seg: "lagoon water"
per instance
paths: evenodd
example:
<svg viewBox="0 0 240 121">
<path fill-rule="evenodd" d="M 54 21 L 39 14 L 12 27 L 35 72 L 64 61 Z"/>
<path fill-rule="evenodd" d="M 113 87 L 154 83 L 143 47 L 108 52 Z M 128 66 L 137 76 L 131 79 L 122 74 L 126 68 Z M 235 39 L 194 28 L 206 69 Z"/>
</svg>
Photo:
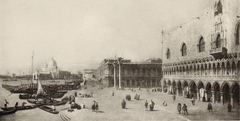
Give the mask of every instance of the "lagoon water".
<svg viewBox="0 0 240 121">
<path fill-rule="evenodd" d="M 20 110 L 13 114 L 6 115 L 0 116 L 0 121 L 61 121 L 58 114 L 52 114 L 44 111 L 38 108 L 34 108 L 36 109 L 24 110 Z M 22 102 L 26 102 L 27 104 L 25 105 L 32 105 L 28 103 L 27 100 L 23 100 L 19 99 L 19 94 L 12 94 L 7 90 L 3 88 L 2 89 L 2 84 L 17 85 L 23 84 L 27 84 L 32 83 L 28 80 L 16 81 L 10 81 L 6 82 L 1 80 L 3 79 L 0 79 L 0 107 L 4 107 L 4 101 L 6 98 L 8 102 L 10 107 L 15 105 L 15 104 L 17 101 L 20 106 L 22 103 Z M 60 106 L 59 106 L 55 108 L 59 110 L 65 108 L 66 108 L 66 106 L 70 106 L 66 104 L 65 106 Z M 57 83 L 59 84 L 59 82 L 54 82 Z"/>
</svg>

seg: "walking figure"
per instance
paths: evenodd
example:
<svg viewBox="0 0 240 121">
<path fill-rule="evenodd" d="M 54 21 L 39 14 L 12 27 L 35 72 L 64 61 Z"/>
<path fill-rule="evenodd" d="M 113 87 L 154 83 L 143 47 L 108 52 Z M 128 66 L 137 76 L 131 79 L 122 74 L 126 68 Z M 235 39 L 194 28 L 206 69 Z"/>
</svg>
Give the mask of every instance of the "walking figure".
<svg viewBox="0 0 240 121">
<path fill-rule="evenodd" d="M 122 108 L 123 110 L 126 106 L 126 101 L 123 99 L 122 103 L 121 101 Z"/>
<path fill-rule="evenodd" d="M 177 108 L 177 109 L 180 115 L 181 112 L 181 107 L 182 109 L 181 104 L 182 103 L 178 103 Z"/>
<path fill-rule="evenodd" d="M 95 110 L 98 114 L 99 107 L 98 102 L 96 102 L 95 105 Z"/>
<path fill-rule="evenodd" d="M 148 103 L 146 99 L 145 105 L 146 111 L 148 108 Z"/>
<path fill-rule="evenodd" d="M 92 106 L 92 112 L 94 112 L 96 108 L 95 107 L 95 101 L 94 99 Z"/>
<path fill-rule="evenodd" d="M 208 103 L 208 107 L 206 108 L 210 111 L 208 112 L 212 111 L 212 107 L 211 103 Z"/>
<path fill-rule="evenodd" d="M 176 98 L 175 93 L 173 96 L 173 100 L 177 99 Z"/>
<path fill-rule="evenodd" d="M 184 103 L 182 109 L 185 116 L 185 112 L 188 116 L 188 113 L 186 103 L 185 105 Z"/>
<path fill-rule="evenodd" d="M 232 106 L 229 102 L 228 105 L 228 112 L 231 112 Z"/>
<path fill-rule="evenodd" d="M 150 105 L 150 111 L 153 111 L 155 103 L 151 100 L 149 107 Z"/>
<path fill-rule="evenodd" d="M 191 101 L 193 105 L 195 105 L 195 101 L 194 97 L 192 97 Z"/>
</svg>

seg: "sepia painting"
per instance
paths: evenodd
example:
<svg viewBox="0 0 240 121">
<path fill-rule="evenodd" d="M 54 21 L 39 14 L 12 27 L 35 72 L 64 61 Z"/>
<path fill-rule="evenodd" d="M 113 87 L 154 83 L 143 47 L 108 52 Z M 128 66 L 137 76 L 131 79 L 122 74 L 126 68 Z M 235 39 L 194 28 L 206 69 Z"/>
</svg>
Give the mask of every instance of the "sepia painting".
<svg viewBox="0 0 240 121">
<path fill-rule="evenodd" d="M 240 120 L 240 0 L 14 0 L 0 0 L 0 121 L 155 121 L 234 120 Z"/>
</svg>

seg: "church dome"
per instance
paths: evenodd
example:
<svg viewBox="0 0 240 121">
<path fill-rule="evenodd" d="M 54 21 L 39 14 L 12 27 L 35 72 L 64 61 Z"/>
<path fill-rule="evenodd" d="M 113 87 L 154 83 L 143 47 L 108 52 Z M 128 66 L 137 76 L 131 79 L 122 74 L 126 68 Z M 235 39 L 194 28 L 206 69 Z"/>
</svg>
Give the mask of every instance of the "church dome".
<svg viewBox="0 0 240 121">
<path fill-rule="evenodd" d="M 57 67 L 57 63 L 56 62 L 53 58 L 48 62 L 48 66 L 51 67 Z"/>
</svg>

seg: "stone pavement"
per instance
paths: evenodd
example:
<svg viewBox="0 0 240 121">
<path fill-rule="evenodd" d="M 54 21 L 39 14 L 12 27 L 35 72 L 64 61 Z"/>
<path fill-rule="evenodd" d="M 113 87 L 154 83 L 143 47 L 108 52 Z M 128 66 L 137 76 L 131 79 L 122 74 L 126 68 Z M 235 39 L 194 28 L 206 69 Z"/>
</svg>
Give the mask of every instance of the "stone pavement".
<svg viewBox="0 0 240 121">
<path fill-rule="evenodd" d="M 98 101 L 100 112 L 98 113 L 90 111 L 92 109 L 75 110 L 71 113 L 66 111 L 63 113 L 73 121 L 81 120 L 94 121 L 98 120 L 103 121 L 101 120 L 113 121 L 111 120 L 118 121 L 122 120 L 141 121 L 147 121 L 152 120 L 150 121 L 165 120 L 175 120 L 179 121 L 184 120 L 239 120 L 239 110 L 234 109 L 233 112 L 227 112 L 227 108 L 221 104 L 213 104 L 213 112 L 208 113 L 207 106 L 207 102 L 196 101 L 196 105 L 192 105 L 189 99 L 184 98 L 176 96 L 176 100 L 173 100 L 171 95 L 160 92 L 147 92 L 146 89 L 141 89 L 140 91 L 135 88 L 136 92 L 133 92 L 127 89 L 123 90 L 116 90 L 112 88 L 105 88 L 101 90 L 94 88 L 87 89 L 89 90 L 81 90 L 77 93 L 83 93 L 87 91 L 89 94 L 92 90 L 94 93 L 94 97 L 90 98 L 83 98 L 78 95 L 76 98 L 76 102 L 79 104 L 83 103 L 90 108 L 93 100 Z M 177 103 L 185 103 L 188 107 L 188 115 L 178 114 L 177 109 Z M 144 105 L 145 100 L 148 100 L 149 103 L 151 99 L 155 102 L 155 106 L 154 111 L 146 111 Z M 121 109 L 121 103 L 122 99 L 125 99 L 126 94 L 130 94 L 133 100 L 127 101 L 127 109 Z M 140 100 L 135 100 L 133 99 L 136 93 L 140 94 Z M 162 105 L 163 101 L 166 101 L 168 105 L 164 106 Z M 111 96 L 111 91 L 115 91 L 115 96 Z"/>
</svg>

